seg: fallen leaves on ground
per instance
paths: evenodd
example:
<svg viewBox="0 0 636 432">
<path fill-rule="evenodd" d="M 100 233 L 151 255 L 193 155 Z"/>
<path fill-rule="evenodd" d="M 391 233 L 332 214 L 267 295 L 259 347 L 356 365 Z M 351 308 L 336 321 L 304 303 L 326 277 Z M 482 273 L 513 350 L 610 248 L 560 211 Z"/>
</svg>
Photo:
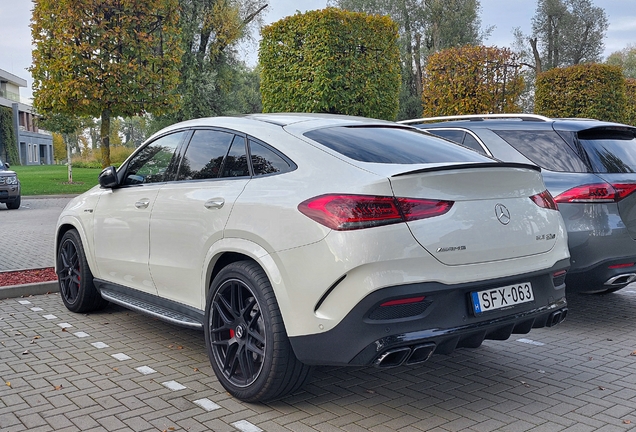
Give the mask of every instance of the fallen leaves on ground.
<svg viewBox="0 0 636 432">
<path fill-rule="evenodd" d="M 43 282 L 56 281 L 57 277 L 53 267 L 47 267 L 49 268 L 32 269 L 17 271 L 0 272 L 0 286 L 9 286 Z"/>
</svg>

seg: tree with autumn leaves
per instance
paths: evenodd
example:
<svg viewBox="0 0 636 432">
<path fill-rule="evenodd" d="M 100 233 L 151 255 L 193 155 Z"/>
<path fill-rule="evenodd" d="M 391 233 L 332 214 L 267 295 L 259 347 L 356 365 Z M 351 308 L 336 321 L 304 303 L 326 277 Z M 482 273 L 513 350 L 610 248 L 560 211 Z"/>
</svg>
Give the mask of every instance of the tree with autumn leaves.
<svg viewBox="0 0 636 432">
<path fill-rule="evenodd" d="M 34 105 L 39 112 L 72 115 L 100 117 L 102 162 L 103 167 L 110 165 L 109 140 L 111 117 L 130 116 L 146 113 L 161 114 L 175 109 L 178 104 L 178 97 L 175 90 L 179 82 L 179 69 L 182 53 L 179 36 L 179 21 L 178 0 L 48 0 L 35 0 L 31 25 L 34 47 L 33 54 L 33 65 L 30 70 L 33 76 Z"/>
</svg>

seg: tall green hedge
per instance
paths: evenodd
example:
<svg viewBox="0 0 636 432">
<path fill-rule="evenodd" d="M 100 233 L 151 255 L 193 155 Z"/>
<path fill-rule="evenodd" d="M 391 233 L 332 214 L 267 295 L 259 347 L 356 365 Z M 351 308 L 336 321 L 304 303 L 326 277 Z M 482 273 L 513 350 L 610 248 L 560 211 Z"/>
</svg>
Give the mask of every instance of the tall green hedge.
<svg viewBox="0 0 636 432">
<path fill-rule="evenodd" d="M 335 8 L 327 8 L 287 17 L 264 28 L 259 50 L 259 60 L 261 67 L 261 92 L 264 112 L 303 112 L 336 113 L 394 120 L 397 114 L 400 85 L 400 62 L 397 25 L 388 17 L 351 12 Z"/>
<path fill-rule="evenodd" d="M 627 102 L 626 107 L 625 118 L 624 123 L 634 126 L 636 126 L 636 78 L 626 78 L 626 98 Z"/>
<path fill-rule="evenodd" d="M 624 122 L 627 104 L 625 79 L 620 67 L 603 64 L 582 64 L 563 68 L 554 68 L 539 75 L 536 82 L 535 105 L 536 112 L 550 117 L 575 117 L 592 118 L 607 121 Z"/>
<path fill-rule="evenodd" d="M 13 122 L 13 113 L 12 109 L 5 107 L 0 107 L 0 147 L 3 151 L 0 155 L 0 159 L 4 159 L 5 162 L 8 162 L 12 165 L 20 165 L 18 150 L 16 142 L 16 137 Z"/>
<path fill-rule="evenodd" d="M 522 111 L 516 103 L 524 87 L 524 83 L 516 57 L 512 51 L 505 47 L 467 46 L 450 48 L 437 52 L 428 58 L 424 76 L 422 97 L 424 117 L 465 114 L 486 113 L 510 113 Z"/>
</svg>

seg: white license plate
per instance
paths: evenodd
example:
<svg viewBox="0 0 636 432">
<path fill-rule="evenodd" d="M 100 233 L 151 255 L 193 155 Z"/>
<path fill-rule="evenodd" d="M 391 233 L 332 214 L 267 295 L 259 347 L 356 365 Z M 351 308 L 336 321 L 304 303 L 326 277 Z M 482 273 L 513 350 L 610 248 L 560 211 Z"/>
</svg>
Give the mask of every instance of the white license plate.
<svg viewBox="0 0 636 432">
<path fill-rule="evenodd" d="M 534 300 L 533 290 L 530 282 L 526 282 L 477 292 L 472 292 L 471 297 L 474 309 L 476 314 L 508 307 L 523 303 L 529 302 Z"/>
</svg>

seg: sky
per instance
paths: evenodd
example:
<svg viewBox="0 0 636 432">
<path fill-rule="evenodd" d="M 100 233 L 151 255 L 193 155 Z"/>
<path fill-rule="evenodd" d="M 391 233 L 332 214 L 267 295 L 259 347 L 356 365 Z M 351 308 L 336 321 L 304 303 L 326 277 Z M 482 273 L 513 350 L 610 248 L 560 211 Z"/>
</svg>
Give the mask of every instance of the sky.
<svg viewBox="0 0 636 432">
<path fill-rule="evenodd" d="M 0 0 L 0 68 L 26 80 L 29 87 L 21 89 L 21 95 L 26 98 L 30 98 L 32 81 L 28 69 L 31 65 L 31 37 L 29 24 L 33 5 L 31 0 Z M 531 20 L 536 10 L 536 0 L 481 0 L 481 21 L 483 27 L 494 26 L 492 34 L 483 44 L 501 47 L 509 47 L 513 41 L 512 29 L 519 26 L 526 35 L 531 32 Z M 609 21 L 609 27 L 606 35 L 604 56 L 622 49 L 629 44 L 636 44 L 636 0 L 592 0 L 594 5 L 604 9 Z M 327 0 L 270 0 L 263 19 L 266 24 L 274 22 L 286 16 L 294 14 L 298 11 L 302 12 L 326 7 Z M 251 44 L 241 48 L 240 52 L 247 64 L 253 66 L 256 62 L 257 44 Z"/>
</svg>

